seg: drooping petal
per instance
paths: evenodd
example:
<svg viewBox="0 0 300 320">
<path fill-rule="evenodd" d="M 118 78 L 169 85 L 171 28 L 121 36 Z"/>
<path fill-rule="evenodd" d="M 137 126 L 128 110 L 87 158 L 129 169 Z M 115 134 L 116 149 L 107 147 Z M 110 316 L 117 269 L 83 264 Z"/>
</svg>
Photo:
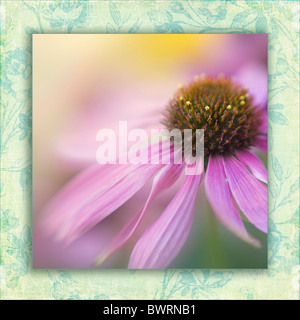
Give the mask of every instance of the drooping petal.
<svg viewBox="0 0 300 320">
<path fill-rule="evenodd" d="M 154 178 L 152 188 L 147 200 L 143 208 L 136 213 L 117 235 L 101 255 L 97 258 L 95 262 L 95 266 L 99 266 L 103 263 L 122 246 L 129 240 L 134 233 L 138 227 L 148 208 L 152 201 L 156 196 L 157 194 L 162 192 L 173 185 L 179 177 L 182 172 L 184 165 L 169 164 L 164 167 Z"/>
<path fill-rule="evenodd" d="M 80 206 L 92 196 L 95 192 L 99 192 L 106 186 L 113 183 L 116 178 L 129 172 L 131 166 L 127 165 L 111 165 L 113 164 L 101 165 L 97 164 L 88 168 L 77 175 L 66 184 L 62 189 L 48 204 L 43 210 L 42 219 L 43 217 L 42 223 L 44 232 L 51 234 L 57 231 L 62 224 L 73 215 Z"/>
<path fill-rule="evenodd" d="M 202 179 L 202 174 L 200 175 L 187 175 L 181 187 L 173 199 L 163 213 L 143 234 L 135 246 L 131 255 L 128 268 L 140 269 L 143 268 L 165 268 L 176 257 L 184 244 L 189 234 L 193 219 L 194 205 L 198 187 Z"/>
<path fill-rule="evenodd" d="M 91 228 L 118 208 L 139 190 L 145 184 L 147 180 L 154 176 L 165 164 L 160 164 L 154 165 L 150 164 L 124 165 L 115 164 L 113 165 L 96 165 L 87 169 L 70 181 L 50 203 L 45 210 L 43 224 L 46 228 L 45 229 L 55 233 L 57 239 L 62 240 L 68 243 L 75 239 L 83 233 Z M 150 145 L 141 150 L 141 156 L 149 158 L 149 153 Z M 167 152 L 157 149 L 163 159 Z"/>
<path fill-rule="evenodd" d="M 205 188 L 207 197 L 210 204 L 220 221 L 231 231 L 240 238 L 245 241 L 253 245 L 258 246 L 260 245 L 259 241 L 251 237 L 247 232 L 240 216 L 238 208 L 235 203 L 228 184 L 225 173 L 223 163 L 222 157 L 218 155 L 210 156 L 209 159 L 205 179 Z"/>
<path fill-rule="evenodd" d="M 225 171 L 226 176 L 232 193 L 239 207 L 243 212 L 249 221 L 259 229 L 267 234 L 267 186 L 265 185 L 253 176 L 242 162 L 233 157 L 224 157 L 223 160 Z"/>
<path fill-rule="evenodd" d="M 266 169 L 264 165 L 260 159 L 255 155 L 246 149 L 242 151 L 236 151 L 236 154 L 241 162 L 243 162 L 251 171 L 254 176 L 265 183 L 267 183 L 268 179 L 268 174 Z"/>
<path fill-rule="evenodd" d="M 155 165 L 149 164 L 143 165 L 132 165 L 130 172 L 115 179 L 113 183 L 100 191 L 93 194 L 92 196 L 85 200 L 83 204 L 77 209 L 75 214 L 62 225 L 57 235 L 60 240 L 65 239 L 65 243 L 69 243 L 101 221 L 117 209 L 133 196 L 138 191 L 143 187 L 145 183 L 157 173 L 164 165 L 159 164 Z"/>
</svg>

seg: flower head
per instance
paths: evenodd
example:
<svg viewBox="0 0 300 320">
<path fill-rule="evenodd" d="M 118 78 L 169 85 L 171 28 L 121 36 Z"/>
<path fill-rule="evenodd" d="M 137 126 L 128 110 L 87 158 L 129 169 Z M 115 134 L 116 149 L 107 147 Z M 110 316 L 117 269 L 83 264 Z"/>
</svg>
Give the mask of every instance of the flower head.
<svg viewBox="0 0 300 320">
<path fill-rule="evenodd" d="M 215 78 L 202 76 L 197 77 L 187 86 L 180 86 L 164 111 L 163 123 L 167 129 L 204 129 L 205 173 L 205 191 L 210 204 L 220 221 L 238 237 L 259 248 L 260 242 L 248 234 L 239 212 L 240 209 L 248 220 L 261 231 L 267 232 L 267 173 L 265 167 L 253 151 L 254 146 L 266 150 L 266 115 L 264 106 L 254 104 L 255 97 L 244 87 L 223 75 Z M 45 224 L 50 232 L 55 234 L 57 239 L 70 243 L 99 223 L 121 206 L 143 187 L 147 181 L 153 178 L 152 189 L 144 205 L 126 224 L 96 260 L 94 265 L 99 266 L 131 238 L 138 228 L 150 205 L 157 195 L 169 188 L 178 180 L 187 163 L 177 164 L 173 162 L 166 164 L 158 164 L 118 165 L 95 165 L 83 171 L 66 185 L 45 210 Z M 195 198 L 204 173 L 196 175 L 187 175 L 177 193 L 157 220 L 149 226 L 136 243 L 129 260 L 128 268 L 165 268 L 175 258 L 183 246 L 189 234 L 193 220 Z M 159 148 L 160 156 L 164 157 Z"/>
<path fill-rule="evenodd" d="M 253 100 L 247 91 L 246 88 L 234 83 L 232 79 L 227 79 L 222 75 L 218 78 L 210 77 L 206 78 L 204 74 L 202 77 L 195 77 L 195 80 L 189 85 L 180 87 L 174 97 L 170 102 L 165 115 L 164 123 L 169 130 L 177 128 L 183 131 L 189 128 L 193 130 L 198 129 L 203 129 L 205 133 L 205 141 L 204 145 L 206 158 L 211 154 L 224 154 L 233 153 L 237 149 L 247 148 L 252 145 L 255 138 L 259 133 L 258 128 L 262 123 L 261 115 L 261 111 L 253 104 Z"/>
</svg>

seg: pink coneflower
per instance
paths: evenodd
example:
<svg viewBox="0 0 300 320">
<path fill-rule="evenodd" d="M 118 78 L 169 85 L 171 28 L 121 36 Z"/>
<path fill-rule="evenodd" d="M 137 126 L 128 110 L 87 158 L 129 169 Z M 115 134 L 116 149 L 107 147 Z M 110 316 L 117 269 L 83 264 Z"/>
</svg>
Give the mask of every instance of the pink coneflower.
<svg viewBox="0 0 300 320">
<path fill-rule="evenodd" d="M 267 171 L 255 152 L 256 147 L 267 152 L 267 121 L 265 104 L 257 105 L 258 98 L 232 79 L 221 76 L 216 78 L 201 76 L 196 78 L 189 85 L 180 87 L 163 112 L 164 116 L 163 125 L 169 130 L 176 129 L 204 129 L 205 139 L 204 146 L 205 190 L 209 202 L 220 221 L 237 236 L 252 245 L 259 247 L 260 242 L 249 235 L 244 226 L 239 210 L 243 213 L 250 223 L 263 232 L 267 233 Z M 45 217 L 45 224 L 49 230 L 55 234 L 57 239 L 70 243 L 99 223 L 121 206 L 143 187 L 148 180 L 153 178 L 152 189 L 144 206 L 134 215 L 95 261 L 95 265 L 99 266 L 128 241 L 138 228 L 150 204 L 158 194 L 172 186 L 179 178 L 187 164 L 171 164 L 110 165 L 95 165 L 85 170 L 68 183 L 46 208 Z M 146 229 L 135 245 L 129 260 L 128 268 L 166 268 L 181 250 L 189 234 L 193 220 L 195 199 L 199 186 L 203 179 L 204 173 L 199 175 L 186 175 L 180 188 L 160 217 Z"/>
</svg>

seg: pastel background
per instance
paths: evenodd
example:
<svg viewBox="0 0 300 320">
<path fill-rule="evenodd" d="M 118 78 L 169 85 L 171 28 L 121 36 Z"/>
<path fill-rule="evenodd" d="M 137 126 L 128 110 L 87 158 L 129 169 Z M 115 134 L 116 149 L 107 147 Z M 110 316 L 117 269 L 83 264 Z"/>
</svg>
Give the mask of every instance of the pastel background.
<svg viewBox="0 0 300 320">
<path fill-rule="evenodd" d="M 123 1 L 62 1 L 15 1 L 2 3 L 1 8 L 1 177 L 1 298 L 10 299 L 18 298 L 79 299 L 231 299 L 298 298 L 299 290 L 298 212 L 299 198 L 299 137 L 298 55 L 299 7 L 297 3 L 282 1 L 251 2 L 237 1 L 230 2 L 216 1 L 199 2 L 195 1 L 144 1 L 127 3 Z M 268 33 L 269 65 L 269 211 L 268 270 L 208 270 L 177 269 L 152 271 L 106 270 L 32 270 L 32 244 L 31 240 L 32 226 L 32 170 L 39 169 L 32 165 L 32 108 L 32 68 L 31 43 L 32 35 L 40 33 Z M 78 101 L 85 102 L 102 79 L 93 78 L 95 61 L 100 63 L 97 48 L 88 52 L 75 44 L 75 52 L 85 52 L 86 56 L 94 59 L 79 59 L 90 62 L 72 69 L 73 81 L 67 86 L 59 86 L 55 69 L 48 66 L 48 78 L 40 83 L 39 91 L 55 100 L 62 113 L 60 118 L 49 112 L 49 121 L 54 118 L 59 126 L 65 112 Z M 151 52 L 146 52 L 149 63 L 144 67 L 161 73 L 160 77 L 173 70 L 171 65 L 165 65 L 162 61 L 151 61 Z M 164 52 L 164 56 L 172 54 L 177 64 L 183 54 L 194 51 L 193 41 L 186 41 L 178 51 Z M 223 42 L 213 37 L 207 37 L 208 44 L 223 47 Z M 83 77 L 86 86 L 79 88 L 76 79 Z M 69 48 L 62 43 L 60 47 L 61 58 Z M 73 101 L 60 99 L 75 91 Z M 71 55 L 69 64 L 76 63 L 76 55 Z M 46 147 L 42 154 L 46 159 L 48 151 Z M 53 66 L 60 61 L 52 59 Z M 177 85 L 179 77 L 174 76 Z M 175 84 L 169 83 L 170 89 Z"/>
</svg>

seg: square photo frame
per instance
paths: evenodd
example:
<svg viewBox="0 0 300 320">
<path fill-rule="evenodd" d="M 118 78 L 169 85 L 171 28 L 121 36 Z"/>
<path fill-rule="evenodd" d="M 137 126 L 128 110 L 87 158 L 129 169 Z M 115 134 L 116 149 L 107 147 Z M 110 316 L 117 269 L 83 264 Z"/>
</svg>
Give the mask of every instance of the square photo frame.
<svg viewBox="0 0 300 320">
<path fill-rule="evenodd" d="M 233 299 L 297 299 L 299 291 L 299 240 L 298 226 L 299 184 L 299 133 L 299 103 L 298 46 L 299 10 L 296 2 L 224 1 L 141 1 L 137 2 L 111 1 L 100 2 L 94 1 L 18 1 L 10 2 L 1 2 L 1 65 L 2 69 L 1 96 L 1 140 L 1 299 L 38 299 L 42 297 L 48 299 Z M 268 269 L 223 269 L 219 270 L 182 265 L 178 268 L 151 270 L 123 269 L 79 270 L 63 269 L 35 269 L 32 261 L 34 246 L 32 200 L 35 184 L 32 185 L 32 173 L 36 168 L 33 162 L 35 152 L 32 148 L 32 106 L 34 102 L 32 91 L 34 83 L 33 72 L 40 70 L 41 66 L 33 64 L 32 41 L 35 35 L 46 34 L 71 34 L 161 34 L 165 33 L 204 34 L 268 34 L 268 229 Z M 60 92 L 73 92 L 75 97 L 79 88 L 67 86 L 66 79 L 61 79 Z M 50 84 L 54 84 L 58 79 L 49 77 L 39 84 L 45 93 Z M 49 113 L 49 123 L 59 123 L 63 117 L 51 118 Z M 91 78 L 87 77 L 85 81 L 87 91 L 93 89 L 90 85 Z M 61 95 L 57 92 L 48 93 L 49 100 Z M 177 53 L 190 49 L 183 43 Z M 89 103 L 87 94 L 80 102 Z M 111 97 L 115 98 L 117 88 L 113 88 Z M 179 81 L 184 84 L 188 79 L 187 75 Z M 70 60 L 79 55 L 74 50 Z M 220 42 L 216 50 L 221 52 L 222 46 Z M 54 129 L 48 137 L 58 134 Z M 73 68 L 69 73 L 78 76 Z M 126 52 L 126 44 L 119 52 Z M 47 161 L 47 143 L 44 154 Z M 140 290 L 141 283 L 146 290 Z"/>
</svg>

